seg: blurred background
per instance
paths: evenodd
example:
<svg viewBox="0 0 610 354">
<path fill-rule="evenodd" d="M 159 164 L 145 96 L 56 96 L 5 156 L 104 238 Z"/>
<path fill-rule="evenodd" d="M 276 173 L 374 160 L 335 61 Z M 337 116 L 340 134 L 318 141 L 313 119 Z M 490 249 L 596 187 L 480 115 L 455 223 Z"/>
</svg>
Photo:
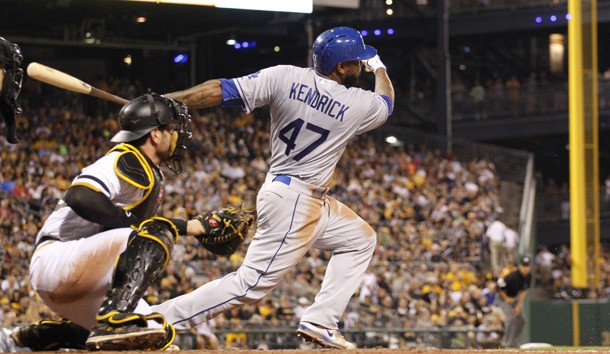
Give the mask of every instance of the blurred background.
<svg viewBox="0 0 610 354">
<path fill-rule="evenodd" d="M 610 279 L 607 244 L 610 240 L 610 45 L 610 0 L 598 0 L 599 180 L 601 258 L 602 272 L 586 290 L 570 287 L 570 235 L 568 95 L 568 0 L 314 0 L 310 13 L 230 9 L 221 7 L 118 0 L 0 0 L 0 35 L 20 45 L 26 64 L 36 61 L 72 74 L 93 85 L 131 99 L 149 90 L 164 93 L 185 88 L 212 78 L 242 76 L 279 63 L 311 67 L 311 42 L 321 31 L 338 25 L 358 28 L 367 43 L 377 48 L 396 89 L 396 110 L 384 127 L 364 137 L 339 165 L 334 192 L 379 230 L 380 245 L 369 274 L 345 318 L 347 333 L 362 345 L 380 346 L 495 347 L 502 332 L 501 316 L 491 308 L 494 290 L 494 280 L 522 254 L 536 256 L 535 281 L 528 312 L 528 327 L 522 340 L 572 344 L 571 324 L 535 328 L 536 319 L 569 312 L 568 304 L 552 305 L 547 300 L 590 299 L 603 304 L 591 308 L 582 343 L 610 345 L 607 320 Z M 32 319 L 24 307 L 32 301 L 25 270 L 36 230 L 79 169 L 107 150 L 119 106 L 46 86 L 25 77 L 22 98 L 25 112 L 19 127 L 23 142 L 16 147 L 2 142 L 2 240 L 4 251 L 1 294 L 5 328 Z M 164 212 L 187 217 L 197 209 L 252 202 L 266 168 L 267 146 L 265 109 L 245 117 L 240 111 L 195 111 L 195 135 L 187 177 L 169 177 L 170 199 Z M 220 318 L 216 329 L 222 346 L 259 346 L 271 343 L 279 349 L 300 346 L 290 327 L 295 317 L 278 318 L 276 309 L 303 306 L 313 300 L 311 288 L 321 279 L 328 255 L 311 253 L 294 275 L 299 286 L 287 285 L 269 298 L 271 303 Z M 174 258 L 189 257 L 189 265 L 164 276 L 150 295 L 152 303 L 234 270 L 240 259 L 217 259 L 196 249 L 195 244 L 184 244 Z M 492 260 L 486 230 L 496 220 L 518 234 L 518 241 L 504 241 L 508 257 Z M 182 347 L 196 346 L 203 333 L 186 335 Z M 229 331 L 240 319 L 244 337 Z M 278 333 L 259 329 L 270 320 Z M 362 88 L 371 88 L 372 77 L 365 76 Z"/>
</svg>

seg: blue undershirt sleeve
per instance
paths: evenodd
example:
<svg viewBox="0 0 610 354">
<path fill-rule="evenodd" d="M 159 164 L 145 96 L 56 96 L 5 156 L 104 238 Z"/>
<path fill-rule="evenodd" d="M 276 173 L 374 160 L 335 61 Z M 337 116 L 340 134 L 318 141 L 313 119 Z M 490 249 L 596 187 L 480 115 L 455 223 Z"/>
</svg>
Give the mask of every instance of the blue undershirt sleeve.
<svg viewBox="0 0 610 354">
<path fill-rule="evenodd" d="M 221 107 L 230 107 L 239 106 L 244 107 L 243 101 L 238 92 L 236 85 L 232 79 L 220 79 L 221 83 L 222 96 L 222 100 Z"/>
<path fill-rule="evenodd" d="M 392 111 L 392 103 L 389 97 L 385 95 L 380 95 L 386 102 L 388 106 L 388 115 L 391 115 Z"/>
</svg>

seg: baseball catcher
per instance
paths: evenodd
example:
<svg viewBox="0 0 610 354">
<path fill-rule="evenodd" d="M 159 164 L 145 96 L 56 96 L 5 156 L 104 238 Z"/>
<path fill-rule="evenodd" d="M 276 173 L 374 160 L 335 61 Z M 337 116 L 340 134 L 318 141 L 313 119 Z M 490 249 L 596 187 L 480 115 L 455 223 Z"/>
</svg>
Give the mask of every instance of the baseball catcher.
<svg viewBox="0 0 610 354">
<path fill-rule="evenodd" d="M 168 348 L 176 337 L 173 325 L 165 320 L 163 313 L 154 312 L 142 297 L 168 263 L 176 240 L 180 235 L 197 237 L 207 247 L 220 254 L 227 255 L 235 251 L 242 242 L 254 218 L 251 214 L 239 209 L 228 208 L 203 214 L 197 218 L 188 220 L 166 218 L 156 215 L 162 200 L 164 177 L 159 164 L 164 163 L 175 173 L 182 172 L 182 158 L 191 137 L 189 111 L 184 105 L 158 94 L 146 94 L 127 103 L 118 114 L 121 130 L 110 140 L 117 144 L 102 157 L 81 171 L 64 195 L 37 235 L 36 248 L 31 261 L 30 274 L 32 285 L 46 305 L 66 319 L 58 321 L 43 321 L 17 328 L 11 335 L 17 345 L 39 351 L 66 348 L 96 350 L 156 350 Z"/>
<path fill-rule="evenodd" d="M 17 144 L 18 140 L 16 133 L 16 115 L 21 114 L 22 110 L 17 101 L 21 89 L 23 76 L 23 70 L 21 66 L 23 59 L 19 46 L 12 42 L 0 36 L 0 117 L 4 120 L 6 127 L 6 137 L 8 142 Z"/>
</svg>

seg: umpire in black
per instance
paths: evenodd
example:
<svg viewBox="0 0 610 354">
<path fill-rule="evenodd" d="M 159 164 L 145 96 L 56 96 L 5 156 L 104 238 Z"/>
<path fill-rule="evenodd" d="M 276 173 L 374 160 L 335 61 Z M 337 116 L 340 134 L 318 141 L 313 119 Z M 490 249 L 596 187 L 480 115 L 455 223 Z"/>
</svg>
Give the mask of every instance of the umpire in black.
<svg viewBox="0 0 610 354">
<path fill-rule="evenodd" d="M 497 280 L 498 292 L 500 296 L 498 300 L 498 304 L 505 316 L 504 334 L 501 342 L 501 346 L 506 348 L 517 347 L 517 343 L 525 324 L 525 319 L 523 316 L 523 304 L 530 286 L 531 278 L 531 259 L 528 255 L 521 258 L 517 269 L 506 273 Z"/>
</svg>

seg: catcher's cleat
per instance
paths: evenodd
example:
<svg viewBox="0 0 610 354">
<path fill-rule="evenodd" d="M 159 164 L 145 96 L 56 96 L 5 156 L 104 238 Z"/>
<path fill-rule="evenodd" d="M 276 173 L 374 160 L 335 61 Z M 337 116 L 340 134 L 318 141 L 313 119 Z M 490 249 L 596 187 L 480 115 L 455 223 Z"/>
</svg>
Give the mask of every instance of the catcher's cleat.
<svg viewBox="0 0 610 354">
<path fill-rule="evenodd" d="M 102 350 L 164 350 L 169 348 L 172 344 L 175 338 L 175 330 L 173 326 L 165 321 L 162 315 L 155 313 L 146 316 L 132 313 L 122 313 L 117 311 L 113 311 L 103 316 L 97 316 L 97 322 L 93 327 L 90 335 L 86 342 L 86 348 L 91 351 Z M 162 327 L 156 328 L 147 327 L 147 320 L 153 320 L 162 324 Z"/>
<path fill-rule="evenodd" d="M 61 349 L 75 349 L 84 350 L 89 331 L 84 328 L 79 326 L 68 320 L 63 319 L 58 321 L 44 320 L 28 325 L 18 327 L 13 330 L 11 336 L 16 346 L 30 349 L 32 351 L 53 351 Z"/>
<path fill-rule="evenodd" d="M 327 348 L 340 349 L 356 349 L 356 345 L 346 340 L 342 334 L 337 330 L 330 329 L 307 322 L 301 322 L 296 333 L 307 342 L 313 342 Z"/>
</svg>

